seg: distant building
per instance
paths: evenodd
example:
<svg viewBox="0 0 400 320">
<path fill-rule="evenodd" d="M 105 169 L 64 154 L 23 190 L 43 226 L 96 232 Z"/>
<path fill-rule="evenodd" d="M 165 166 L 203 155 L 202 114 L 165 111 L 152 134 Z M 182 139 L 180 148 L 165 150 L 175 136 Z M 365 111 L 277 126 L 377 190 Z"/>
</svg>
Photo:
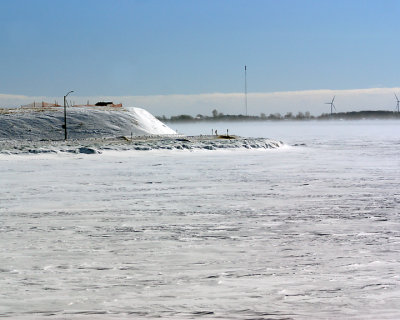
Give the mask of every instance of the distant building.
<svg viewBox="0 0 400 320">
<path fill-rule="evenodd" d="M 94 105 L 97 106 L 106 106 L 113 105 L 113 102 L 98 102 Z"/>
</svg>

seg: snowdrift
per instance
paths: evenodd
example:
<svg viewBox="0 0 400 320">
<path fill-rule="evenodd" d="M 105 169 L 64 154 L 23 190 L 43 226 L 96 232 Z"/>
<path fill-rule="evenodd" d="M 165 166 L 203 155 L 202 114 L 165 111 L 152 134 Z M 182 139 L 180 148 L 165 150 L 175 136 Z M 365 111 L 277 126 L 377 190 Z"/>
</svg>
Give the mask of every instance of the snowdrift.
<svg viewBox="0 0 400 320">
<path fill-rule="evenodd" d="M 29 154 L 67 153 L 86 154 L 97 154 L 106 151 L 127 151 L 131 150 L 139 151 L 162 150 L 185 150 L 189 151 L 204 150 L 257 150 L 275 149 L 285 147 L 282 142 L 263 138 L 246 138 L 236 137 L 233 139 L 221 139 L 217 136 L 194 136 L 186 137 L 169 135 L 165 136 L 133 136 L 132 139 L 127 137 L 94 139 L 58 141 L 30 141 L 27 144 L 26 140 L 12 140 L 8 141 L 0 140 L 0 155 Z"/>
<path fill-rule="evenodd" d="M 67 119 L 68 139 L 108 138 L 106 137 L 156 135 L 174 135 L 177 133 L 158 120 L 146 110 L 139 108 L 117 109 L 85 107 L 71 107 L 67 109 Z M 64 112 L 62 107 L 49 109 L 38 108 L 26 109 L 16 109 L 9 111 L 0 113 L 0 139 L 25 140 L 64 140 Z"/>
</svg>

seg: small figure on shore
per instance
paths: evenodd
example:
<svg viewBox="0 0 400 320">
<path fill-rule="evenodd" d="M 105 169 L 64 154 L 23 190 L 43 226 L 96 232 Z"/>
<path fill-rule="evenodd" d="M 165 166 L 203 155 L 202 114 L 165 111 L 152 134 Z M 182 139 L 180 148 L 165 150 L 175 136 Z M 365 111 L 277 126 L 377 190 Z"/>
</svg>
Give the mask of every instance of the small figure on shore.
<svg viewBox="0 0 400 320">
<path fill-rule="evenodd" d="M 228 132 L 229 132 L 227 128 L 227 137 L 228 135 L 229 137 L 229 133 Z"/>
<path fill-rule="evenodd" d="M 217 130 L 215 130 L 215 135 L 218 135 Z"/>
</svg>

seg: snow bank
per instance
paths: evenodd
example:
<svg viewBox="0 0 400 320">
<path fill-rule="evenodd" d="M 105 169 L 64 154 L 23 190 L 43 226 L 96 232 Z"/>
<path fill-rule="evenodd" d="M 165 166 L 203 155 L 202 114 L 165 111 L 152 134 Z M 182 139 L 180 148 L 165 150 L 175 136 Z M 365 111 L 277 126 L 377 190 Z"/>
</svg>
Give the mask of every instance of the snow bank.
<svg viewBox="0 0 400 320">
<path fill-rule="evenodd" d="M 69 139 L 81 139 L 111 137 L 126 136 L 159 135 L 165 135 L 176 134 L 176 132 L 165 125 L 145 110 L 138 108 L 132 108 L 126 109 L 120 108 L 116 109 L 110 108 L 85 107 L 71 107 L 67 109 L 67 126 Z M 25 109 L 15 109 L 11 111 L 0 113 L 0 139 L 27 140 L 64 140 L 64 130 L 62 126 L 64 123 L 64 112 L 62 107 L 48 109 L 39 108 Z"/>
<path fill-rule="evenodd" d="M 139 108 L 127 108 L 128 112 L 137 120 L 137 126 L 144 131 L 148 132 L 152 134 L 176 134 L 176 132 L 157 119 L 151 114 L 147 111 L 143 109 Z"/>
<path fill-rule="evenodd" d="M 64 153 L 75 153 L 94 154 L 112 150 L 117 151 L 123 151 L 134 150 L 138 151 L 161 150 L 186 150 L 190 151 L 201 150 L 227 150 L 240 149 L 245 150 L 250 149 L 274 149 L 281 148 L 285 146 L 282 142 L 261 138 L 246 138 L 236 137 L 233 139 L 221 139 L 216 136 L 199 136 L 191 137 L 169 136 L 141 136 L 130 139 L 126 137 L 105 139 L 92 139 L 78 140 L 56 141 L 31 141 L 27 143 L 23 140 L 0 141 L 0 155 L 25 154 Z"/>
<path fill-rule="evenodd" d="M 64 142 L 64 109 L 59 106 L 53 106 L 49 108 L 43 106 L 38 108 L 20 108 L 7 111 L 0 110 L 0 154 L 20 154 L 57 153 L 61 152 L 72 153 L 82 153 L 89 154 L 100 153 L 105 150 L 159 150 L 163 149 L 174 150 L 205 150 L 238 149 L 275 149 L 283 146 L 282 142 L 265 139 L 249 139 L 237 137 L 211 136 L 183 137 L 158 120 L 147 111 L 139 108 L 122 108 L 83 106 L 67 108 L 67 124 L 68 140 Z"/>
</svg>

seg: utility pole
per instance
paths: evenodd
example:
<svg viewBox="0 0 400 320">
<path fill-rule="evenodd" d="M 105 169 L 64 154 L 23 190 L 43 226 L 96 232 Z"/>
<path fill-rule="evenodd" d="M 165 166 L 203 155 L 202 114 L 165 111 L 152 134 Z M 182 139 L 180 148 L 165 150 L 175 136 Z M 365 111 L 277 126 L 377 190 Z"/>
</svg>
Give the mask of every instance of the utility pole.
<svg viewBox="0 0 400 320">
<path fill-rule="evenodd" d="M 66 97 L 71 93 L 75 91 L 69 91 L 64 97 L 64 125 L 63 125 L 65 136 L 65 140 L 67 140 L 67 130 L 66 113 Z"/>
</svg>

